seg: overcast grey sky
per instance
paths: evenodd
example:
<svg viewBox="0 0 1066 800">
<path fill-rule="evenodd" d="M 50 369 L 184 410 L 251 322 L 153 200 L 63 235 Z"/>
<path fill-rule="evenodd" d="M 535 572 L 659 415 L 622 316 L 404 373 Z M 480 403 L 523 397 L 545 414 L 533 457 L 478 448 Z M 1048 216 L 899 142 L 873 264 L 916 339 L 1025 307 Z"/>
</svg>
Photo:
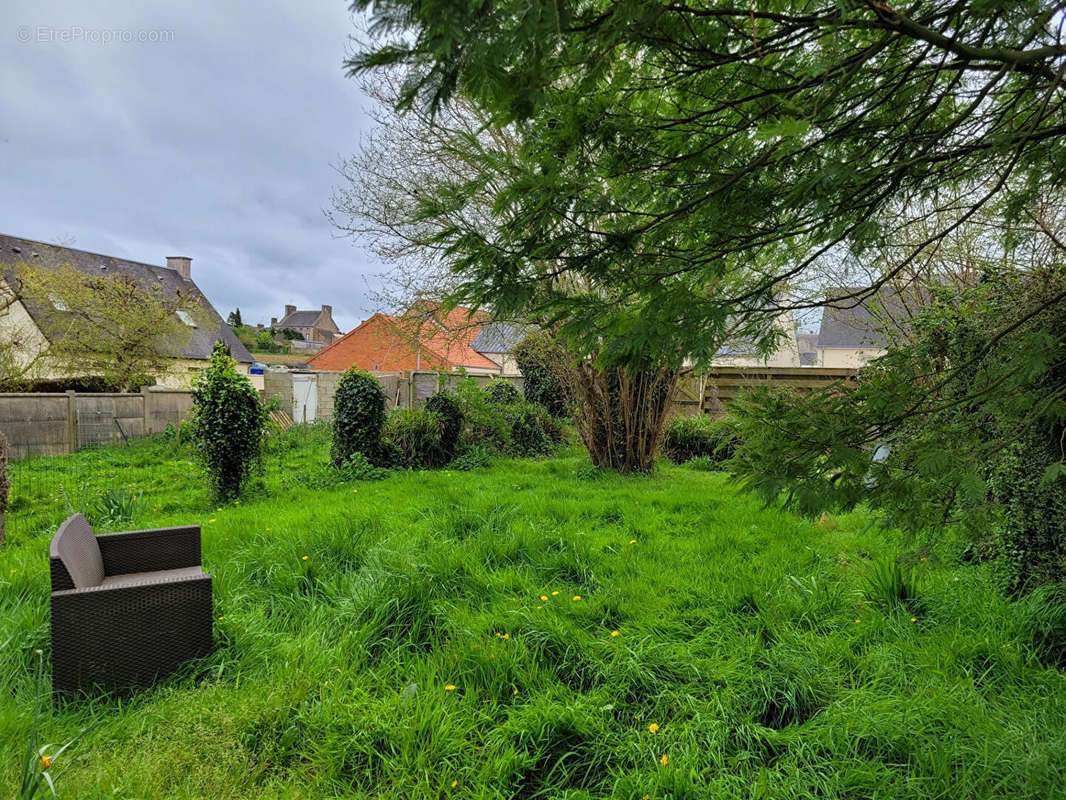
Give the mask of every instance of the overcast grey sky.
<svg viewBox="0 0 1066 800">
<path fill-rule="evenodd" d="M 0 39 L 0 232 L 162 265 L 167 255 L 191 255 L 193 277 L 223 316 L 238 305 L 246 322 L 267 322 L 289 302 L 308 309 L 330 302 L 340 328 L 348 331 L 372 310 L 365 281 L 384 268 L 349 240 L 337 238 L 323 213 L 338 177 L 330 165 L 356 148 L 367 101 L 341 68 L 350 36 L 358 31 L 344 0 L 186 0 L 180 3 L 85 0 L 77 4 L 55 0 L 3 0 Z"/>
</svg>

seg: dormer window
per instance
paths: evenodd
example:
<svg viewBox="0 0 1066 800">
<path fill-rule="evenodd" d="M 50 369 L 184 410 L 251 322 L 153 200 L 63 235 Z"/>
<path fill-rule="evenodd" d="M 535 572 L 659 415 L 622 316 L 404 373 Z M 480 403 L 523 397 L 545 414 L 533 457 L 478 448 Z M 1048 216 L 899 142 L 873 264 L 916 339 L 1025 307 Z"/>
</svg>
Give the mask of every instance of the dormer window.
<svg viewBox="0 0 1066 800">
<path fill-rule="evenodd" d="M 190 327 L 196 328 L 197 326 L 191 315 L 187 311 L 183 310 L 177 310 L 176 314 L 183 323 Z"/>
</svg>

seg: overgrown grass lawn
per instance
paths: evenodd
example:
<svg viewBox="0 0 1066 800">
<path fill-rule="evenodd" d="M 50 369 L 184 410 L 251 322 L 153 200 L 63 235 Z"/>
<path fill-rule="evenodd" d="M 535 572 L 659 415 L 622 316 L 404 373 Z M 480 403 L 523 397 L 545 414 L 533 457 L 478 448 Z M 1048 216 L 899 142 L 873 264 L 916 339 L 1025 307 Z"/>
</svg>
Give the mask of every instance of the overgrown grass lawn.
<svg viewBox="0 0 1066 800">
<path fill-rule="evenodd" d="M 647 478 L 596 475 L 577 452 L 547 461 L 501 461 L 480 471 L 403 473 L 378 482 L 342 482 L 323 467 L 328 446 L 321 436 L 293 437 L 295 448 L 266 458 L 266 478 L 240 505 L 213 507 L 187 453 L 159 441 L 15 465 L 16 494 L 35 468 L 81 476 L 82 488 L 65 491 L 69 502 L 99 510 L 95 487 L 117 482 L 140 494 L 131 523 L 111 523 L 109 529 L 201 523 L 205 568 L 214 575 L 217 652 L 154 689 L 129 696 L 47 706 L 43 740 L 61 742 L 96 720 L 103 721 L 56 763 L 59 797 L 180 798 L 715 798 L 1046 798 L 1066 795 L 1066 679 L 1033 641 L 1033 602 L 1009 604 L 995 593 L 981 567 L 955 564 L 949 547 L 901 552 L 899 536 L 870 529 L 860 514 L 813 523 L 761 507 L 718 474 L 666 466 Z M 48 649 L 48 539 L 65 512 L 61 501 L 42 496 L 22 498 L 23 524 L 0 557 L 0 796 L 13 795 L 33 704 L 34 648 Z M 916 566 L 922 582 L 918 599 L 907 606 L 882 606 L 863 596 L 863 579 L 879 561 L 899 557 Z"/>
</svg>

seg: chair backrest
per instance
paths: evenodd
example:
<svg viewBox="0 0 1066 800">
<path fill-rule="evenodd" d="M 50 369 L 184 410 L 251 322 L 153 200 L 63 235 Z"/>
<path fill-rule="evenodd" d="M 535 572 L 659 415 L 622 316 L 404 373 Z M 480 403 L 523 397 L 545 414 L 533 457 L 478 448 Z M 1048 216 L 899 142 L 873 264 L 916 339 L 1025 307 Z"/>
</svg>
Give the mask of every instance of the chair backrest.
<svg viewBox="0 0 1066 800">
<path fill-rule="evenodd" d="M 104 579 L 104 569 L 101 553 L 93 531 L 85 517 L 79 513 L 70 517 L 62 524 L 53 538 L 50 547 L 49 558 L 59 558 L 72 579 L 75 588 L 85 588 L 99 585 Z"/>
</svg>

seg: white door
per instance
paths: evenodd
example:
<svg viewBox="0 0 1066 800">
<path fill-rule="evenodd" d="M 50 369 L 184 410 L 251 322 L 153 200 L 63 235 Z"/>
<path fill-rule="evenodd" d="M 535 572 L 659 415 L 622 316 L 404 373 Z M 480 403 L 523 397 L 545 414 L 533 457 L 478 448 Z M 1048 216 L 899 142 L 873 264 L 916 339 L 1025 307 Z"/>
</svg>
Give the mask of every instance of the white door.
<svg viewBox="0 0 1066 800">
<path fill-rule="evenodd" d="M 315 421 L 317 412 L 317 376 L 310 374 L 293 374 L 293 421 L 298 423 Z"/>
</svg>

